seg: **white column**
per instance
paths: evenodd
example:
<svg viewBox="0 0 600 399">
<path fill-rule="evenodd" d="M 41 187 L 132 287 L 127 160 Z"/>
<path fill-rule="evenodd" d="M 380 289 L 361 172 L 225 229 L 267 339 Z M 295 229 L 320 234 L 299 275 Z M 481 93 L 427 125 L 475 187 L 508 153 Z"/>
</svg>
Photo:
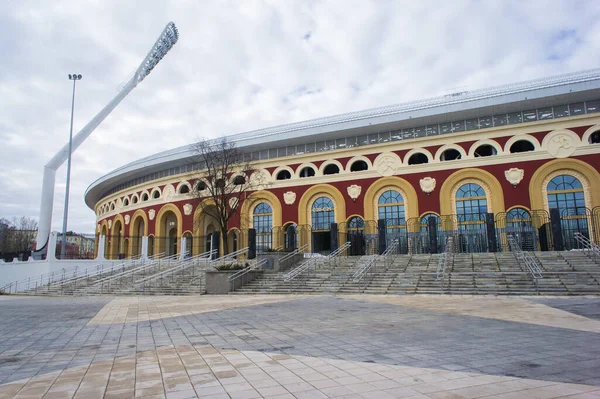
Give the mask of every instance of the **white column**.
<svg viewBox="0 0 600 399">
<path fill-rule="evenodd" d="M 141 258 L 144 259 L 148 259 L 148 236 L 143 236 L 142 239 Z"/>
<path fill-rule="evenodd" d="M 100 235 L 99 238 L 98 244 L 97 255 L 96 260 L 106 260 L 104 256 L 105 252 L 106 240 L 106 236 L 104 235 Z"/>
<path fill-rule="evenodd" d="M 55 261 L 57 260 L 55 254 L 57 242 L 57 238 L 58 234 L 57 232 L 51 232 L 49 236 L 49 237 L 46 256 L 46 260 L 51 261 Z"/>
<path fill-rule="evenodd" d="M 187 240 L 185 236 L 182 236 L 181 239 L 180 255 L 179 258 L 181 260 L 185 259 L 186 253 L 185 254 L 186 248 L 186 244 Z"/>
</svg>

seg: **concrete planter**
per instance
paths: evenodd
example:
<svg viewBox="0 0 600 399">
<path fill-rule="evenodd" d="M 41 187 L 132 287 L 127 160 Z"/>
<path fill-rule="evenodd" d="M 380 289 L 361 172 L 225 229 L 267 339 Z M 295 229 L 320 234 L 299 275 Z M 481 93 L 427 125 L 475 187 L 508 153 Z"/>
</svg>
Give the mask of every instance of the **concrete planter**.
<svg viewBox="0 0 600 399">
<path fill-rule="evenodd" d="M 298 254 L 288 260 L 283 264 L 280 263 L 280 258 L 288 254 L 284 252 L 272 252 L 270 253 L 264 253 L 259 255 L 259 259 L 267 259 L 267 264 L 263 268 L 265 273 L 276 273 L 283 272 L 289 269 L 303 259 L 303 254 Z"/>
<path fill-rule="evenodd" d="M 263 271 L 251 271 L 233 282 L 229 281 L 229 277 L 240 270 L 233 270 L 219 271 L 215 270 L 213 271 L 206 271 L 206 294 L 217 295 L 227 294 L 243 285 L 256 279 Z"/>
</svg>

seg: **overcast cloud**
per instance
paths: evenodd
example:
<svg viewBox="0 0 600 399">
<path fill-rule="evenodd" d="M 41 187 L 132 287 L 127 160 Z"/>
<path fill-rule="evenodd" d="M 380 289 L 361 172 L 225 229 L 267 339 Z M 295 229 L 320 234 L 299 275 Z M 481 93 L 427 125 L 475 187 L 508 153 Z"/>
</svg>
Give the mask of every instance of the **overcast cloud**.
<svg viewBox="0 0 600 399">
<path fill-rule="evenodd" d="M 195 141 L 199 137 L 215 137 L 259 128 L 461 91 L 598 67 L 600 51 L 600 8 L 596 1 L 350 1 L 143 1 L 5 1 L 0 2 L 0 36 L 3 42 L 0 69 L 0 217 L 27 216 L 38 218 L 43 166 L 68 140 L 72 82 L 66 77 L 70 73 L 82 73 L 83 80 L 77 83 L 74 133 L 78 131 L 117 94 L 120 86 L 130 77 L 169 20 L 176 22 L 181 38 L 171 52 L 115 110 L 73 155 L 69 229 L 79 232 L 94 232 L 95 214 L 84 204 L 83 195 L 88 185 L 106 173 L 135 159 Z M 66 170 L 66 164 L 57 173 L 52 230 L 61 230 Z"/>
</svg>

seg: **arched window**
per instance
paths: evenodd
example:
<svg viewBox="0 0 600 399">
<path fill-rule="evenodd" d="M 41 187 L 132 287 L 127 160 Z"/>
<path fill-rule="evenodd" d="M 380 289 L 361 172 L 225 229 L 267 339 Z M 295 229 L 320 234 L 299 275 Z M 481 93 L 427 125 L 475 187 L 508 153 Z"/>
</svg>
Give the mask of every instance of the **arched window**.
<svg viewBox="0 0 600 399">
<path fill-rule="evenodd" d="M 133 196 L 132 201 L 133 204 L 137 204 L 138 200 L 137 196 Z"/>
<path fill-rule="evenodd" d="M 305 167 L 301 170 L 299 176 L 301 177 L 299 178 L 312 177 L 315 175 L 315 172 L 313 168 L 306 166 L 308 167 Z"/>
<path fill-rule="evenodd" d="M 207 187 L 205 182 L 203 181 L 198 181 L 196 185 L 196 191 L 202 191 L 206 189 Z"/>
<path fill-rule="evenodd" d="M 153 199 L 157 199 L 160 198 L 160 192 L 157 190 L 152 193 L 152 197 Z"/>
<path fill-rule="evenodd" d="M 404 200 L 401 194 L 394 190 L 389 190 L 380 195 L 378 202 L 378 219 L 405 219 L 405 211 Z"/>
<path fill-rule="evenodd" d="M 566 249 L 572 249 L 579 246 L 575 239 L 575 233 L 579 233 L 589 238 L 587 211 L 583 186 L 580 180 L 570 175 L 560 175 L 553 178 L 549 183 L 547 187 L 547 196 L 549 209 L 558 209 L 560 216 L 563 233 L 564 242 Z"/>
<path fill-rule="evenodd" d="M 188 188 L 190 187 L 185 184 L 181 184 L 180 187 L 179 192 L 180 194 L 184 194 L 189 193 L 190 189 Z"/>
<path fill-rule="evenodd" d="M 568 209 L 570 213 L 579 214 L 583 211 L 586 205 L 582 183 L 575 177 L 568 175 L 560 175 L 553 178 L 549 183 L 547 187 L 548 203 L 549 209 L 557 208 L 561 213 Z M 578 212 L 577 209 L 583 209 Z"/>
<path fill-rule="evenodd" d="M 485 144 L 476 148 L 474 152 L 474 156 L 477 157 L 482 157 L 493 156 L 497 155 L 497 151 L 496 148 L 491 145 L 487 144 Z"/>
<path fill-rule="evenodd" d="M 421 153 L 416 153 L 412 155 L 411 156 L 408 161 L 408 165 L 427 164 L 429 160 L 428 161 L 428 157 L 425 154 Z"/>
<path fill-rule="evenodd" d="M 125 198 L 123 202 L 124 207 L 125 206 L 128 206 L 129 204 L 129 199 L 127 198 Z"/>
<path fill-rule="evenodd" d="M 265 202 L 261 202 L 254 208 L 253 217 L 253 227 L 256 231 L 256 249 L 258 253 L 262 253 L 271 248 L 272 247 L 271 238 L 272 222 L 273 212 L 271 206 Z"/>
<path fill-rule="evenodd" d="M 324 169 L 323 174 L 325 175 L 329 175 L 341 173 L 339 167 L 335 164 L 328 164 Z"/>
<path fill-rule="evenodd" d="M 364 229 L 365 224 L 363 219 L 360 217 L 356 216 L 349 220 L 348 224 L 348 228 L 351 229 Z"/>
<path fill-rule="evenodd" d="M 517 141 L 511 145 L 510 149 L 510 153 L 519 153 L 523 152 L 534 151 L 535 147 L 534 146 L 530 141 L 526 140 L 519 140 Z"/>
<path fill-rule="evenodd" d="M 447 149 L 441 154 L 440 159 L 442 161 L 446 161 L 457 160 L 461 159 L 461 154 L 458 150 L 454 149 Z"/>
<path fill-rule="evenodd" d="M 277 173 L 276 178 L 278 180 L 286 180 L 291 179 L 291 175 L 289 171 L 287 170 L 282 170 Z"/>
<path fill-rule="evenodd" d="M 485 220 L 483 215 L 488 212 L 487 198 L 484 190 L 480 185 L 473 183 L 469 183 L 461 186 L 456 193 L 456 211 L 459 224 L 464 227 L 470 228 L 471 223 L 478 223 Z"/>
<path fill-rule="evenodd" d="M 330 230 L 331 223 L 335 223 L 334 206 L 333 201 L 326 197 L 318 197 L 312 205 L 312 230 Z"/>
<path fill-rule="evenodd" d="M 110 208 L 111 212 L 112 211 L 116 208 L 115 207 L 114 203 L 111 203 Z"/>
<path fill-rule="evenodd" d="M 245 177 L 241 175 L 237 175 L 233 180 L 233 184 L 236 185 L 242 185 L 246 183 L 246 179 Z"/>
<path fill-rule="evenodd" d="M 363 171 L 368 170 L 368 164 L 363 160 L 356 160 L 351 166 L 350 171 L 352 172 Z"/>
<path fill-rule="evenodd" d="M 398 251 L 401 253 L 406 253 L 408 249 L 407 242 L 407 233 L 405 213 L 404 197 L 397 191 L 393 190 L 389 190 L 381 194 L 378 200 L 378 219 L 385 219 L 386 231 L 386 237 L 387 245 L 390 246 L 392 241 L 398 241 L 399 247 Z"/>
<path fill-rule="evenodd" d="M 506 215 L 506 225 L 507 229 L 514 229 L 531 226 L 531 216 L 528 210 L 518 207 L 510 210 Z"/>
<path fill-rule="evenodd" d="M 599 144 L 600 142 L 600 131 L 596 131 L 589 136 L 588 140 L 589 144 Z"/>
</svg>

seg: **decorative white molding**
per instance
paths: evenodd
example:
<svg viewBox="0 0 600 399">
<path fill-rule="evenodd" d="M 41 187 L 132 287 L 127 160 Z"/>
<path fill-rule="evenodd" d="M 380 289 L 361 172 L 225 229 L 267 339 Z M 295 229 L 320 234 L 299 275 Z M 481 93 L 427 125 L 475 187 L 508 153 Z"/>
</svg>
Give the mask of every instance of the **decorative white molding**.
<svg viewBox="0 0 600 399">
<path fill-rule="evenodd" d="M 362 188 L 359 186 L 355 184 L 352 185 L 347 187 L 347 192 L 351 199 L 354 201 L 360 196 Z"/>
<path fill-rule="evenodd" d="M 231 209 L 235 209 L 238 206 L 239 202 L 239 198 L 237 197 L 233 197 L 229 199 L 229 205 Z"/>
<path fill-rule="evenodd" d="M 173 199 L 176 193 L 174 186 L 171 184 L 167 184 L 163 190 L 163 198 L 164 202 L 171 202 Z"/>
<path fill-rule="evenodd" d="M 130 221 L 130 215 L 125 215 L 124 220 L 126 225 L 128 225 Z"/>
<path fill-rule="evenodd" d="M 150 209 L 148 212 L 148 215 L 150 220 L 154 220 L 154 219 L 156 212 L 154 209 Z"/>
<path fill-rule="evenodd" d="M 110 220 L 108 220 L 108 228 L 111 229 L 112 227 L 112 219 Z"/>
<path fill-rule="evenodd" d="M 120 210 L 121 209 L 123 209 L 123 202 L 120 197 L 116 201 L 116 208 Z"/>
<path fill-rule="evenodd" d="M 101 225 L 102 224 L 98 223 L 97 228 L 97 229 L 98 234 L 101 230 Z"/>
<path fill-rule="evenodd" d="M 546 150 L 549 155 L 555 158 L 565 158 L 571 156 L 581 145 L 580 137 L 573 131 L 569 129 L 556 129 L 547 134 L 542 141 L 542 149 Z"/>
<path fill-rule="evenodd" d="M 183 206 L 184 214 L 186 216 L 191 214 L 193 209 L 193 205 L 188 203 Z"/>
<path fill-rule="evenodd" d="M 395 175 L 401 163 L 400 158 L 395 154 L 390 152 L 379 154 L 374 163 L 374 168 L 383 176 L 390 176 Z"/>
<path fill-rule="evenodd" d="M 295 203 L 296 197 L 296 193 L 291 191 L 290 191 L 283 193 L 283 196 L 285 204 L 289 205 L 293 205 Z"/>
<path fill-rule="evenodd" d="M 434 190 L 436 186 L 436 179 L 431 177 L 425 177 L 425 178 L 419 180 L 421 190 L 426 193 L 429 194 L 434 191 Z"/>
<path fill-rule="evenodd" d="M 510 168 L 504 172 L 506 180 L 512 185 L 516 187 L 522 180 L 524 177 L 524 171 L 523 169 L 515 168 Z"/>
</svg>

